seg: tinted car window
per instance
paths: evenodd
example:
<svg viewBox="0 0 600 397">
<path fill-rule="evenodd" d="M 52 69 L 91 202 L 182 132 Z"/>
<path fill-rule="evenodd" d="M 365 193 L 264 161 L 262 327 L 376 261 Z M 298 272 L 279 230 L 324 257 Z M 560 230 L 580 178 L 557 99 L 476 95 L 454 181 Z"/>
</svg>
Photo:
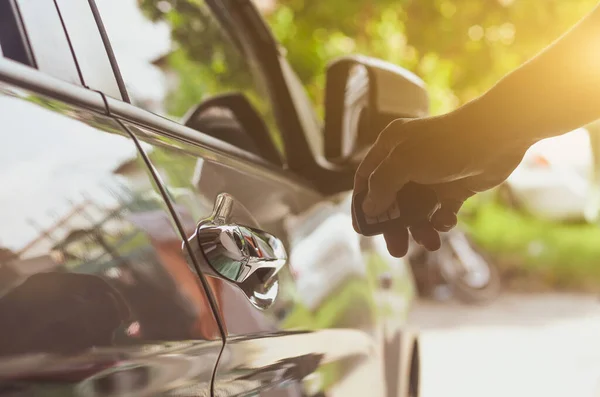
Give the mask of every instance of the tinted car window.
<svg viewBox="0 0 600 397">
<path fill-rule="evenodd" d="M 133 104 L 172 119 L 180 119 L 195 105 L 212 96 L 232 92 L 243 93 L 263 117 L 273 134 L 274 119 L 267 98 L 266 91 L 248 63 L 247 59 L 228 32 L 224 31 L 210 9 L 203 1 L 147 0 L 136 1 L 130 0 L 98 0 L 97 4 L 101 14 L 127 88 Z"/>
<path fill-rule="evenodd" d="M 24 33 L 24 29 L 17 8 L 15 0 L 0 1 L 0 48 L 0 55 L 29 66 L 35 66 L 31 52 Z"/>
</svg>

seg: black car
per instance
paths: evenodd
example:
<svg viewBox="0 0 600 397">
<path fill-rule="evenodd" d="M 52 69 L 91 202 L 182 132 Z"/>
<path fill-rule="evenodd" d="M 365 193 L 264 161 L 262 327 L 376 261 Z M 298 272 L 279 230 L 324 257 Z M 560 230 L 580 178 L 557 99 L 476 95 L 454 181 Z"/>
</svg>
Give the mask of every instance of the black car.
<svg viewBox="0 0 600 397">
<path fill-rule="evenodd" d="M 395 117 L 417 117 L 427 114 L 427 94 L 421 81 L 406 71 L 377 60 L 356 56 L 337 59 L 328 67 L 324 120 L 320 119 L 258 9 L 248 0 L 1 0 L 0 5 L 0 311 L 0 395 L 138 396 L 323 395 L 417 396 L 419 387 L 419 347 L 416 335 L 407 328 L 406 315 L 415 291 L 407 264 L 388 255 L 383 239 L 358 237 L 351 226 L 350 204 L 353 174 L 361 156 L 384 124 Z"/>
</svg>

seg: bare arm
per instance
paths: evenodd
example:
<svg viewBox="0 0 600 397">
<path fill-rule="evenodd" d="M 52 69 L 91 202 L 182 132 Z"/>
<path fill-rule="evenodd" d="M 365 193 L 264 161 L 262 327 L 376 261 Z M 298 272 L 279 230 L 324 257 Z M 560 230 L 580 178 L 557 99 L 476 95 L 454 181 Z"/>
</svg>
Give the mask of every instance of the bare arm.
<svg viewBox="0 0 600 397">
<path fill-rule="evenodd" d="M 415 241 L 430 249 L 437 249 L 440 245 L 439 232 L 448 231 L 457 224 L 457 213 L 465 200 L 478 192 L 492 188 L 503 182 L 517 166 L 530 145 L 541 139 L 562 134 L 600 118 L 600 5 L 577 25 L 538 55 L 502 79 L 484 95 L 446 115 L 420 119 L 394 121 L 383 131 L 358 168 L 355 178 L 355 192 L 369 190 L 362 207 L 367 216 L 376 216 L 387 210 L 396 198 L 396 194 L 408 181 L 426 185 L 436 191 L 441 207 L 433 216 L 410 229 Z M 384 234 L 389 250 L 394 256 L 404 256 L 408 246 L 408 230 L 401 226 Z"/>
<path fill-rule="evenodd" d="M 481 126 L 481 131 L 499 135 L 506 139 L 523 139 L 531 143 L 544 138 L 564 133 L 600 118 L 600 5 L 587 17 L 538 55 L 502 79 L 484 95 L 455 111 L 457 119 L 466 121 L 472 130 L 477 124 Z"/>
</svg>

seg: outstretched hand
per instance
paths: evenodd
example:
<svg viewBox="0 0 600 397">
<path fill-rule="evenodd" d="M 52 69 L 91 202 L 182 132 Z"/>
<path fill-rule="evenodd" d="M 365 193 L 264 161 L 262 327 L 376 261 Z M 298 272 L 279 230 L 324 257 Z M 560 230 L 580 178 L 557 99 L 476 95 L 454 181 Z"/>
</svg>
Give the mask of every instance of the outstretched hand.
<svg viewBox="0 0 600 397">
<path fill-rule="evenodd" d="M 485 131 L 470 131 L 459 127 L 444 117 L 406 120 L 400 119 L 393 122 L 384 129 L 360 165 L 355 176 L 354 193 L 369 190 L 362 206 L 365 215 L 374 217 L 386 211 L 393 204 L 397 192 L 409 181 L 427 185 L 437 193 L 440 207 L 431 217 L 410 228 L 399 227 L 384 234 L 388 249 L 393 256 L 402 257 L 407 253 L 410 231 L 415 241 L 429 250 L 438 250 L 441 243 L 439 233 L 451 230 L 457 223 L 457 215 L 465 200 L 477 193 L 495 187 L 504 181 L 520 162 L 527 147 L 516 147 L 485 136 Z"/>
</svg>

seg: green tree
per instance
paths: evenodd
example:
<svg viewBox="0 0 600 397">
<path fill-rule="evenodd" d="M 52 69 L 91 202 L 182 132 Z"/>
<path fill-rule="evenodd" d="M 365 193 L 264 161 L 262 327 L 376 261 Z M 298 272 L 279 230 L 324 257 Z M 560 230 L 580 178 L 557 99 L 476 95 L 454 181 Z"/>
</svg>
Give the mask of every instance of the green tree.
<svg viewBox="0 0 600 397">
<path fill-rule="evenodd" d="M 287 58 L 300 77 L 311 97 L 320 105 L 323 97 L 324 74 L 327 63 L 335 57 L 352 53 L 359 53 L 384 59 L 407 68 L 423 78 L 428 85 L 434 113 L 445 112 L 481 93 L 504 75 L 555 39 L 596 5 L 598 0 L 376 0 L 255 0 L 282 45 L 288 49 Z M 140 0 L 142 8 L 153 21 L 162 20 L 170 23 L 177 50 L 170 56 L 170 64 L 186 78 L 170 99 L 171 112 L 180 115 L 199 99 L 199 92 L 219 92 L 231 87 L 250 87 L 251 79 L 242 58 L 231 52 L 233 47 L 228 44 L 201 1 Z"/>
<path fill-rule="evenodd" d="M 359 1 L 329 0 L 277 0 L 263 11 L 278 38 L 288 50 L 288 59 L 306 85 L 310 93 L 317 101 L 321 100 L 325 64 L 333 57 L 349 53 L 360 53 L 384 59 L 405 67 L 422 77 L 428 85 L 432 99 L 434 113 L 444 112 L 480 94 L 497 80 L 551 42 L 597 4 L 597 0 L 549 0 L 541 1 L 519 0 L 367 0 Z"/>
</svg>

